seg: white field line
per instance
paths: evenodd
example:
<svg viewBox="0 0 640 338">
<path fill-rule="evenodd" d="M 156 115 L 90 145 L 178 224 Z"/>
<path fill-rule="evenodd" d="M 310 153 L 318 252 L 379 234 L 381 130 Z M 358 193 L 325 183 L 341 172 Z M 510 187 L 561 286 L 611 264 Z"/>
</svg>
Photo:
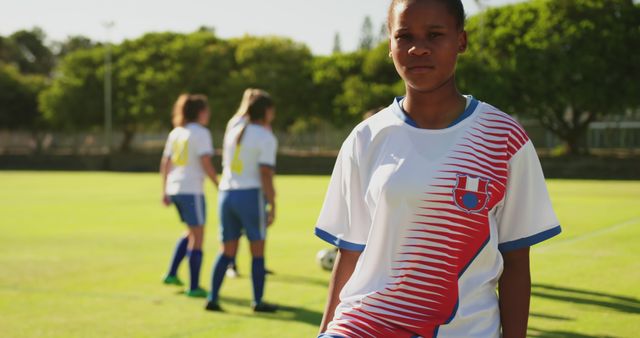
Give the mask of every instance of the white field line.
<svg viewBox="0 0 640 338">
<path fill-rule="evenodd" d="M 599 236 L 603 234 L 609 233 L 634 224 L 640 223 L 640 217 L 637 217 L 615 224 L 593 231 L 580 235 L 566 239 L 553 240 L 548 244 L 543 244 L 539 246 L 534 246 L 531 251 L 539 252 L 543 252 L 554 248 L 558 246 L 569 244 L 586 240 Z"/>
</svg>

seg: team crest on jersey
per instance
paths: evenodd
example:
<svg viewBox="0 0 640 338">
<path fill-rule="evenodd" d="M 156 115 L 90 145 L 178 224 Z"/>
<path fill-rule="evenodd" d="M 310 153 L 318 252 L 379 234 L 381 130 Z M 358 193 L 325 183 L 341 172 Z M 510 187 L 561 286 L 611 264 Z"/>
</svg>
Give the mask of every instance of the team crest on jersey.
<svg viewBox="0 0 640 338">
<path fill-rule="evenodd" d="M 456 184 L 453 189 L 454 204 L 468 213 L 476 213 L 482 211 L 487 204 L 489 197 L 488 187 L 489 185 L 489 179 L 458 174 L 456 178 Z"/>
</svg>

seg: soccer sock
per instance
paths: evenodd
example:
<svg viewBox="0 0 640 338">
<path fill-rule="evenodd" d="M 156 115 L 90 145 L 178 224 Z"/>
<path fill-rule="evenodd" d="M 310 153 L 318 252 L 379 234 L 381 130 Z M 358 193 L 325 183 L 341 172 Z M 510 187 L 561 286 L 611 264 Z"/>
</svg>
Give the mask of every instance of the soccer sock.
<svg viewBox="0 0 640 338">
<path fill-rule="evenodd" d="M 254 300 L 256 304 L 259 304 L 262 300 L 264 290 L 265 278 L 265 266 L 264 257 L 254 257 L 252 261 L 252 280 L 253 284 Z"/>
<path fill-rule="evenodd" d="M 167 276 L 177 276 L 177 271 L 179 266 L 186 254 L 187 250 L 188 238 L 185 236 L 178 241 L 176 246 L 174 252 L 169 271 Z"/>
<path fill-rule="evenodd" d="M 189 252 L 189 260 L 191 284 L 190 285 L 190 290 L 196 290 L 199 286 L 199 276 L 201 267 L 202 259 L 202 251 L 199 249 L 195 249 L 190 251 Z"/>
<path fill-rule="evenodd" d="M 209 301 L 217 301 L 219 291 L 221 287 L 229 263 L 235 260 L 235 257 L 228 257 L 223 254 L 220 254 L 217 259 L 214 265 L 212 273 L 211 284 L 211 289 L 209 297 Z"/>
</svg>

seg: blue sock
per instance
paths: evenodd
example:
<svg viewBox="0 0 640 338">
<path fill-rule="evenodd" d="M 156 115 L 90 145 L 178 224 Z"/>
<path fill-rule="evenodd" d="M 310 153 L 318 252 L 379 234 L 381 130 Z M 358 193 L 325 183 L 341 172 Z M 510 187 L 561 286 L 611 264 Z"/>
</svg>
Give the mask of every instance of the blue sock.
<svg viewBox="0 0 640 338">
<path fill-rule="evenodd" d="M 187 250 L 188 238 L 185 236 L 178 241 L 176 246 L 174 252 L 169 271 L 167 276 L 177 276 L 177 271 L 179 266 L 186 254 Z"/>
<path fill-rule="evenodd" d="M 254 297 L 254 303 L 259 304 L 262 300 L 264 290 L 265 278 L 265 266 L 264 257 L 254 257 L 252 261 L 252 277 Z"/>
<path fill-rule="evenodd" d="M 234 261 L 236 257 L 228 257 L 223 254 L 220 254 L 217 259 L 214 265 L 212 273 L 211 284 L 211 290 L 209 296 L 209 301 L 217 301 L 220 288 L 224 279 L 226 270 L 230 262 Z"/>
<path fill-rule="evenodd" d="M 190 286 L 190 290 L 196 290 L 199 286 L 199 276 L 201 267 L 202 259 L 202 251 L 199 249 L 195 249 L 188 252 L 189 258 L 190 274 L 191 282 Z"/>
</svg>

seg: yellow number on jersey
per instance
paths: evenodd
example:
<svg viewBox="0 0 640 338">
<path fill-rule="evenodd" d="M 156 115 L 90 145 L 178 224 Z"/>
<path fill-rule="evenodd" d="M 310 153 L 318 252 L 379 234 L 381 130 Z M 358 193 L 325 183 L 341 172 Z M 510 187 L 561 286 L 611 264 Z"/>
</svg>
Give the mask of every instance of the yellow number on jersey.
<svg viewBox="0 0 640 338">
<path fill-rule="evenodd" d="M 243 163 L 241 159 L 240 160 L 241 145 L 237 145 L 235 149 L 234 154 L 231 165 L 231 171 L 236 174 L 241 174 L 243 170 Z"/>
<path fill-rule="evenodd" d="M 177 140 L 173 142 L 172 149 L 172 154 L 171 159 L 172 163 L 176 166 L 185 166 L 188 161 L 188 140 Z"/>
</svg>

